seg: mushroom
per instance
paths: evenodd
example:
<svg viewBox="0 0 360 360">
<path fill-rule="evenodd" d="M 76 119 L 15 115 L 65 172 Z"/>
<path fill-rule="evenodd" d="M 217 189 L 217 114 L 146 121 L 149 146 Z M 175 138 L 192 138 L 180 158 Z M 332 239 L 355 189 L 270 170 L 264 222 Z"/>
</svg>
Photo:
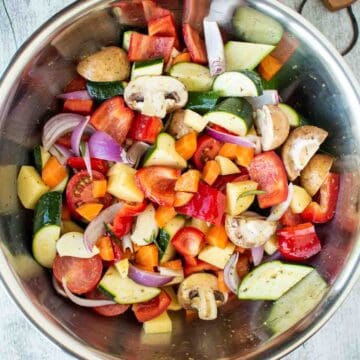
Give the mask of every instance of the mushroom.
<svg viewBox="0 0 360 360">
<path fill-rule="evenodd" d="M 328 135 L 328 132 L 315 126 L 306 125 L 297 128 L 292 131 L 289 136 L 282 149 L 282 158 L 290 181 L 295 180 L 300 174 L 301 170 L 303 170 L 313 156 L 317 151 Z"/>
<path fill-rule="evenodd" d="M 177 140 L 193 131 L 190 127 L 185 124 L 185 110 L 179 109 L 174 112 L 171 116 L 167 130 L 167 132 L 171 135 Z"/>
<path fill-rule="evenodd" d="M 147 116 L 156 116 L 161 118 L 165 117 L 167 113 L 171 112 L 183 107 L 186 103 L 188 99 L 188 94 L 186 88 L 181 82 L 174 78 L 169 76 L 142 76 L 130 81 L 125 90 L 124 95 L 125 101 L 130 108 L 138 111 Z"/>
<path fill-rule="evenodd" d="M 258 109 L 256 113 L 255 124 L 257 129 L 261 136 L 262 147 L 264 151 L 272 150 L 277 148 L 283 144 L 286 140 L 289 134 L 290 128 L 288 117 L 286 115 L 281 109 L 280 107 L 272 105 L 264 105 L 262 109 Z"/>
<path fill-rule="evenodd" d="M 104 82 L 121 81 L 127 79 L 130 73 L 130 64 L 126 52 L 121 48 L 114 46 L 106 47 L 80 61 L 77 67 L 77 70 L 79 74 L 88 80 L 98 82 Z"/>
<path fill-rule="evenodd" d="M 213 320 L 217 318 L 217 308 L 227 302 L 228 295 L 218 290 L 218 282 L 216 276 L 206 273 L 197 273 L 189 276 L 180 284 L 178 291 L 178 299 L 179 303 L 184 309 L 193 310 L 197 310 L 199 318 L 203 320 Z"/>
<path fill-rule="evenodd" d="M 225 226 L 226 232 L 231 242 L 238 246 L 245 248 L 250 248 L 262 246 L 275 234 L 277 227 L 277 221 L 268 221 L 256 214 L 249 213 L 245 213 L 238 216 L 233 216 L 227 215 L 225 219 Z"/>
</svg>

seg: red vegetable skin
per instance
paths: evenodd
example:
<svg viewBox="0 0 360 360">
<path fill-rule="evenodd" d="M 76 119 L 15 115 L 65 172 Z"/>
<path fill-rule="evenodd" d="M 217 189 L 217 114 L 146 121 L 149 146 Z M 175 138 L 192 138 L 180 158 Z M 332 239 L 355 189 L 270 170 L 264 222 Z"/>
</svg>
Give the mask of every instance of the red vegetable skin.
<svg viewBox="0 0 360 360">
<path fill-rule="evenodd" d="M 291 210 L 289 207 L 280 219 L 280 223 L 284 226 L 293 226 L 301 224 L 303 222 L 301 217 L 300 214 L 294 214 Z"/>
<path fill-rule="evenodd" d="M 227 183 L 238 182 L 245 181 L 249 179 L 249 177 L 247 169 L 243 167 L 239 167 L 240 171 L 241 171 L 240 174 L 234 174 L 224 175 L 218 176 L 218 177 L 212 186 L 225 194 L 226 194 L 226 187 Z"/>
<path fill-rule="evenodd" d="M 267 151 L 269 152 L 264 152 L 255 156 L 250 165 L 249 170 L 250 178 L 259 184 L 259 190 L 263 190 L 267 193 L 257 196 L 260 208 L 266 208 L 277 205 L 282 202 L 285 201 L 288 195 L 288 184 L 286 172 L 283 164 L 279 156 L 273 151 Z"/>
<path fill-rule="evenodd" d="M 211 223 L 215 225 L 219 225 L 222 223 L 226 205 L 226 198 L 224 194 L 218 190 L 213 187 L 211 187 L 201 181 L 199 184 L 198 191 L 186 205 L 177 208 L 178 213 L 194 217 Z"/>
<path fill-rule="evenodd" d="M 333 173 L 329 173 L 329 174 L 320 188 L 319 193 L 320 203 L 314 201 L 310 203 L 301 215 L 303 220 L 315 223 L 325 223 L 329 221 L 334 217 L 336 208 L 339 191 L 340 179 L 339 174 Z"/>
<path fill-rule="evenodd" d="M 123 98 L 119 96 L 115 96 L 107 100 L 100 105 L 91 117 L 90 123 L 99 131 L 103 131 L 114 138 L 121 145 L 125 139 L 130 128 L 131 128 L 134 116 L 134 112 L 129 108 L 125 104 Z"/>
<path fill-rule="evenodd" d="M 139 322 L 143 322 L 148 321 L 160 315 L 167 310 L 171 302 L 171 298 L 165 291 L 161 291 L 159 295 L 147 302 L 132 305 L 132 309 L 134 312 L 135 316 Z"/>
<path fill-rule="evenodd" d="M 180 45 L 179 40 L 177 35 L 176 26 L 173 14 L 170 14 L 156 19 L 150 20 L 148 23 L 148 31 L 150 36 L 155 36 L 172 37 L 175 39 L 174 42 L 174 47 L 179 50 L 180 50 Z"/>
<path fill-rule="evenodd" d="M 162 129 L 163 125 L 161 119 L 157 117 L 143 115 L 139 113 L 137 113 L 134 118 L 132 126 L 128 133 L 127 137 L 134 140 L 146 142 L 152 144 L 154 144 L 157 136 Z"/>
<path fill-rule="evenodd" d="M 109 167 L 107 161 L 99 159 L 93 158 L 91 158 L 91 168 L 96 171 L 98 171 L 105 175 L 107 174 Z M 74 169 L 79 170 L 85 170 L 86 168 L 85 162 L 83 158 L 79 157 L 70 157 L 67 161 L 67 165 Z"/>
<path fill-rule="evenodd" d="M 210 7 L 210 0 L 184 0 L 183 15 L 182 22 L 190 25 L 199 32 L 203 32 L 203 22 L 204 18 L 208 15 Z"/>
<path fill-rule="evenodd" d="M 207 135 L 202 136 L 198 137 L 197 144 L 197 149 L 193 157 L 193 161 L 196 167 L 200 170 L 202 170 L 204 166 L 206 161 L 213 160 L 217 156 L 220 150 L 221 146 L 220 142 Z"/>
<path fill-rule="evenodd" d="M 197 30 L 193 29 L 190 24 L 183 24 L 182 30 L 183 30 L 184 41 L 188 50 L 189 50 L 190 55 L 193 62 L 201 64 L 207 64 L 208 61 L 206 51 L 204 40 L 200 36 Z"/>
<path fill-rule="evenodd" d="M 120 315 L 124 313 L 129 307 L 129 305 L 117 304 L 113 304 L 115 305 L 109 305 L 98 307 L 91 308 L 95 311 L 95 312 L 103 316 L 110 317 L 112 317 Z M 85 294 L 85 297 L 89 299 L 99 299 L 110 300 L 110 298 L 97 289 L 95 289 Z"/>
<path fill-rule="evenodd" d="M 65 134 L 56 141 L 57 144 L 65 147 L 71 149 L 71 134 Z M 89 140 L 90 136 L 89 134 L 83 134 L 81 141 L 87 142 Z"/>
<path fill-rule="evenodd" d="M 195 263 L 194 264 L 190 264 L 186 263 L 184 267 L 184 276 L 186 277 L 192 274 L 193 273 L 208 271 L 213 271 L 215 272 L 220 270 L 220 269 L 210 264 L 198 259 L 194 258 L 195 259 Z"/>
<path fill-rule="evenodd" d="M 310 223 L 305 223 L 297 225 L 290 227 L 286 227 L 282 229 L 277 231 L 277 235 L 279 246 L 279 250 L 282 255 L 287 259 L 296 261 L 300 261 L 305 260 L 311 257 L 320 252 L 321 248 L 321 244 L 319 239 L 315 231 L 314 225 Z"/>
<path fill-rule="evenodd" d="M 129 61 L 141 61 L 148 60 L 156 58 L 164 58 L 165 63 L 167 63 L 169 59 L 174 45 L 175 39 L 171 37 L 150 36 L 137 33 L 133 33 L 131 36 L 128 54 Z"/>
<path fill-rule="evenodd" d="M 146 197 L 152 201 L 160 205 L 167 206 L 173 206 L 175 199 L 175 186 L 176 180 L 182 175 L 180 170 L 164 166 L 151 166 L 139 169 L 135 175 L 137 184 L 143 191 Z"/>
<path fill-rule="evenodd" d="M 133 224 L 133 217 L 124 217 L 117 215 L 114 219 L 112 228 L 112 232 L 119 238 L 123 238 L 122 237 L 130 232 Z"/>
<path fill-rule="evenodd" d="M 166 9 L 162 8 L 158 6 L 157 5 L 155 1 L 147 0 L 143 0 L 142 3 L 143 9 L 145 16 L 146 21 L 148 22 L 170 15 L 172 15 L 172 12 Z"/>
<path fill-rule="evenodd" d="M 81 219 L 80 215 L 76 211 L 77 208 L 84 204 L 89 203 L 99 203 L 103 204 L 105 208 L 111 204 L 112 198 L 111 194 L 107 194 L 102 198 L 94 198 L 92 188 L 93 190 L 93 183 L 87 171 L 83 170 L 73 176 L 70 180 L 67 186 L 66 191 L 66 198 L 68 207 L 73 217 L 77 219 Z M 104 175 L 99 172 L 94 170 L 93 173 L 93 180 L 101 180 L 105 179 Z"/>
<path fill-rule="evenodd" d="M 72 92 L 76 91 L 85 90 L 86 88 L 86 79 L 79 75 L 78 75 L 68 83 L 64 89 L 64 93 Z"/>
<path fill-rule="evenodd" d="M 129 217 L 138 215 L 144 211 L 148 205 L 146 201 L 145 201 L 141 203 L 124 203 L 122 207 L 117 215 L 117 217 Z"/>
<path fill-rule="evenodd" d="M 63 106 L 63 111 L 65 112 L 78 113 L 83 115 L 87 115 L 91 114 L 93 107 L 93 100 L 86 100 L 66 99 Z"/>
<path fill-rule="evenodd" d="M 56 279 L 61 283 L 63 278 L 66 280 L 66 285 L 72 293 L 80 295 L 88 292 L 95 288 L 100 280 L 102 273 L 102 263 L 101 258 L 97 255 L 89 259 L 85 259 L 68 256 L 61 257 L 57 255 L 55 258 L 53 265 L 53 272 Z"/>
<path fill-rule="evenodd" d="M 184 227 L 177 232 L 171 241 L 174 247 L 178 253 L 184 256 L 188 256 L 193 257 L 197 256 L 200 252 L 205 242 L 205 236 L 203 232 L 196 228 L 192 227 Z"/>
</svg>

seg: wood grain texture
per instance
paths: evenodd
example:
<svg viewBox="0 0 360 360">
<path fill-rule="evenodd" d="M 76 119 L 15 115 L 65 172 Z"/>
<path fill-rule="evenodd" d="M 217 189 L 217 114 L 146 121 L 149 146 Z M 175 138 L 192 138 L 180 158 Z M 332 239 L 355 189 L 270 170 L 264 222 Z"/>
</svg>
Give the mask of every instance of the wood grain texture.
<svg viewBox="0 0 360 360">
<path fill-rule="evenodd" d="M 360 316 L 358 301 L 360 297 L 360 283 L 359 281 L 345 302 L 330 321 L 317 334 L 286 358 L 286 360 L 327 360 L 331 359 L 346 360 L 360 360 L 360 332 L 359 328 Z M 53 344 L 31 325 L 26 320 L 19 310 L 6 293 L 5 289 L 0 284 L 0 309 L 7 309 L 0 312 L 0 359 L 5 360 L 27 359 L 31 360 L 46 359 L 59 360 L 70 360 L 75 359 Z M 58 11 L 74 1 L 71 0 L 0 0 L 0 75 L 17 49 L 36 28 Z M 309 0 L 303 11 L 304 16 L 323 32 L 340 51 L 344 49 L 350 40 L 350 24 L 346 9 L 336 13 L 327 12 L 321 0 Z M 345 58 L 357 77 L 360 78 L 360 44 L 358 43 L 356 48 Z M 302 0 L 281 0 L 285 4 L 297 9 Z M 360 1 L 354 5 L 354 11 L 360 22 Z"/>
</svg>

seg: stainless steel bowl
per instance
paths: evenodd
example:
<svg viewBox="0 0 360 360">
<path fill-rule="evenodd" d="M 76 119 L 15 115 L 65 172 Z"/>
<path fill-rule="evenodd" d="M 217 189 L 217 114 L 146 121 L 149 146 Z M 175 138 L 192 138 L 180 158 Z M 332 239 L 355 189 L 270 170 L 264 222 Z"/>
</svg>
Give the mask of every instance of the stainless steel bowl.
<svg viewBox="0 0 360 360">
<path fill-rule="evenodd" d="M 333 314 L 345 298 L 359 275 L 360 243 L 358 228 L 359 181 L 360 99 L 359 87 L 354 76 L 338 53 L 316 29 L 290 9 L 273 0 L 248 0 L 248 4 L 278 19 L 288 31 L 294 34 L 300 41 L 296 64 L 281 85 L 282 95 L 315 123 L 327 129 L 330 135 L 326 148 L 338 156 L 337 167 L 342 175 L 338 211 L 333 222 L 319 228 L 324 250 L 311 261 L 331 284 L 331 288 L 319 306 L 300 322 L 284 333 L 273 337 L 263 323 L 270 304 L 263 302 L 251 302 L 233 303 L 225 308 L 217 321 L 186 323 L 180 314 L 173 314 L 174 330 L 172 334 L 144 335 L 140 327 L 130 315 L 115 319 L 101 318 L 89 311 L 75 306 L 55 294 L 48 274 L 30 257 L 32 213 L 21 208 L 16 197 L 16 175 L 20 165 L 29 163 L 32 146 L 39 141 L 42 123 L 57 109 L 54 97 L 74 74 L 76 61 L 81 55 L 94 51 L 104 45 L 118 43 L 120 24 L 110 11 L 109 0 L 90 0 L 79 2 L 67 8 L 49 21 L 27 41 L 11 62 L 0 85 L 0 271 L 5 286 L 25 315 L 46 335 L 64 349 L 81 358 L 94 359 L 218 359 L 278 358 L 291 351 L 315 333 Z M 229 29 L 232 6 L 244 2 L 233 0 L 219 0 L 212 3 L 212 15 Z M 169 2 L 179 15 L 182 0 Z"/>
</svg>

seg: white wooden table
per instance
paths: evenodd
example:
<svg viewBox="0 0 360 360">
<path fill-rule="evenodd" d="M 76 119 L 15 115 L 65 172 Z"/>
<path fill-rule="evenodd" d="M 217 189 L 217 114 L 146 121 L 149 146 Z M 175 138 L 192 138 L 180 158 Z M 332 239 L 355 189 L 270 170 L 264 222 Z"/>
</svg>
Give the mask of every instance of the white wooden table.
<svg viewBox="0 0 360 360">
<path fill-rule="evenodd" d="M 360 289 L 359 281 L 345 302 L 325 327 L 298 349 L 285 359 L 290 360 L 327 360 L 331 359 L 346 360 L 360 360 L 360 313 L 359 309 Z M 0 359 L 5 360 L 25 359 L 29 360 L 52 359 L 69 360 L 73 358 L 54 345 L 31 325 L 9 297 L 1 284 L 0 286 Z M 0 75 L 5 68 L 16 50 L 32 32 L 52 15 L 67 5 L 73 2 L 73 0 L 0 0 Z M 335 45 L 339 50 L 343 50 L 350 41 L 351 37 L 351 26 L 346 11 L 331 13 L 326 11 L 320 0 L 309 0 L 302 14 L 321 30 Z M 360 42 L 356 48 L 345 57 L 358 79 L 360 79 Z M 286 4 L 295 8 L 299 6 L 302 0 L 281 0 Z M 357 2 L 353 8 L 360 23 L 360 2 Z"/>
</svg>

